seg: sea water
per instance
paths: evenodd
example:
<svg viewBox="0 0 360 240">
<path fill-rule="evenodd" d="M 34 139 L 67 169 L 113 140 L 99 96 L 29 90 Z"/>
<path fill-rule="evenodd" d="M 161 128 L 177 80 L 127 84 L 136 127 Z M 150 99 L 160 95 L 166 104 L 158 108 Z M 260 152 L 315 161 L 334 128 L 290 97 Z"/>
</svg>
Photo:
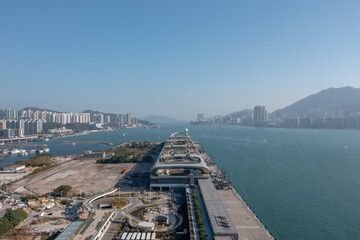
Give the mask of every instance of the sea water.
<svg viewBox="0 0 360 240">
<path fill-rule="evenodd" d="M 75 155 L 80 154 L 87 150 L 103 150 L 110 147 L 106 145 L 96 144 L 78 144 L 74 146 L 62 141 L 101 141 L 112 142 L 115 146 L 128 141 L 165 141 L 173 131 L 182 131 L 188 127 L 190 135 L 194 141 L 198 141 L 221 169 L 225 170 L 230 177 L 232 184 L 253 211 L 276 239 L 360 239 L 360 131 L 350 130 L 257 128 L 236 126 L 198 126 L 184 123 L 164 124 L 159 128 L 123 129 L 107 132 L 101 132 L 66 138 L 51 139 L 48 143 L 52 156 Z M 10 157 L 0 161 L 0 167 L 22 159 L 27 159 L 28 157 Z"/>
</svg>

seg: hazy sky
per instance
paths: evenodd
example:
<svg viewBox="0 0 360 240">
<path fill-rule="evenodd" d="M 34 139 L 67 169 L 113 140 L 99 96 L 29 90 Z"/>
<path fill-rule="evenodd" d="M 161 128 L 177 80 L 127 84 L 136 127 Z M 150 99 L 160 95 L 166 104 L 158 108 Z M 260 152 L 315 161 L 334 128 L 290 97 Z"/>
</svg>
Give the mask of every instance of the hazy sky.
<svg viewBox="0 0 360 240">
<path fill-rule="evenodd" d="M 151 114 L 167 116 L 185 120 L 194 119 L 197 112 L 202 112 L 207 116 L 230 113 L 259 104 L 265 105 L 269 111 L 284 107 L 302 98 L 326 88 L 347 86 L 360 87 L 360 1 L 318 1 L 267 1 L 246 0 L 227 1 L 173 1 L 169 0 L 133 1 L 72 1 L 0 1 L 0 108 L 34 106 L 64 111 L 78 112 L 88 109 L 119 113 L 131 112 L 140 117 Z"/>
</svg>

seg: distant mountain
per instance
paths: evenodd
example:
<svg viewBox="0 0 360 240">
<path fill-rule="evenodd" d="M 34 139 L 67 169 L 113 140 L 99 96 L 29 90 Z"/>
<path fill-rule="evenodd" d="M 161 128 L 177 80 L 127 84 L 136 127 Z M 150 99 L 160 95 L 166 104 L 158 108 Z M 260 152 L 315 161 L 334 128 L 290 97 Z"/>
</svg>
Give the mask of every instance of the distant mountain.
<svg viewBox="0 0 360 240">
<path fill-rule="evenodd" d="M 249 115 L 253 114 L 253 109 L 246 109 L 239 111 L 228 114 L 223 117 L 238 118 L 239 118 Z"/>
<path fill-rule="evenodd" d="M 20 111 L 24 110 L 28 111 L 26 110 L 39 111 L 43 111 L 56 112 L 60 112 L 58 111 L 57 111 L 49 109 L 45 109 L 34 107 L 26 107 L 21 110 Z"/>
<path fill-rule="evenodd" d="M 164 116 L 159 116 L 149 115 L 149 116 L 141 118 L 143 120 L 149 121 L 150 122 L 159 124 L 160 123 L 169 123 L 180 122 L 180 120 L 175 119 L 166 117 Z"/>
<path fill-rule="evenodd" d="M 360 112 L 360 88 L 346 87 L 340 88 L 331 88 L 324 90 L 300 100 L 291 105 L 279 110 L 275 111 L 274 114 L 279 115 L 292 115 L 294 116 L 308 113 L 315 109 L 319 109 L 326 112 L 331 111 L 337 111 L 344 110 L 354 114 Z"/>
</svg>

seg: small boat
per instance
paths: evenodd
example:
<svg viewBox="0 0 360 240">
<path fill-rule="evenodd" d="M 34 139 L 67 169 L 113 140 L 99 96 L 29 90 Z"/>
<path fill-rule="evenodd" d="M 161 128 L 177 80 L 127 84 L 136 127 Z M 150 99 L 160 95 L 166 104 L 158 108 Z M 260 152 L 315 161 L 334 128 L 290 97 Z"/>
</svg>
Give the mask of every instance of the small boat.
<svg viewBox="0 0 360 240">
<path fill-rule="evenodd" d="M 27 156 L 28 154 L 26 150 L 22 149 L 18 150 L 20 151 L 18 154 L 18 155 L 23 156 Z"/>
<path fill-rule="evenodd" d="M 21 152 L 20 151 L 19 149 L 12 149 L 14 150 L 10 151 L 10 154 L 13 155 L 17 155 Z"/>
<path fill-rule="evenodd" d="M 38 154 L 49 153 L 50 151 L 50 149 L 48 148 L 43 148 L 36 150 L 35 153 Z"/>
<path fill-rule="evenodd" d="M 23 149 L 12 149 L 14 150 L 10 151 L 10 153 L 13 157 L 15 155 L 24 156 L 28 155 L 27 151 Z"/>
</svg>

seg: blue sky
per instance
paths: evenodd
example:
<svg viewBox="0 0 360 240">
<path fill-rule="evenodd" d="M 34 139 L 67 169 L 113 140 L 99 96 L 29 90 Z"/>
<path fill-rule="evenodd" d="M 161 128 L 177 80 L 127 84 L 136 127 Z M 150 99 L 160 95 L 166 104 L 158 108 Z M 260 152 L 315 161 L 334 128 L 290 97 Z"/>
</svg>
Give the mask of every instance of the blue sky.
<svg viewBox="0 0 360 240">
<path fill-rule="evenodd" d="M 207 116 L 230 113 L 259 104 L 265 105 L 269 111 L 284 107 L 302 98 L 326 88 L 347 86 L 360 87 L 360 1 L 200 1 L 122 1 L 0 1 L 0 108 L 34 106 L 64 111 L 78 112 L 88 109 L 119 113 L 130 112 L 139 117 L 151 114 L 168 116 L 184 120 L 194 119 L 197 112 L 202 112 Z"/>
</svg>

